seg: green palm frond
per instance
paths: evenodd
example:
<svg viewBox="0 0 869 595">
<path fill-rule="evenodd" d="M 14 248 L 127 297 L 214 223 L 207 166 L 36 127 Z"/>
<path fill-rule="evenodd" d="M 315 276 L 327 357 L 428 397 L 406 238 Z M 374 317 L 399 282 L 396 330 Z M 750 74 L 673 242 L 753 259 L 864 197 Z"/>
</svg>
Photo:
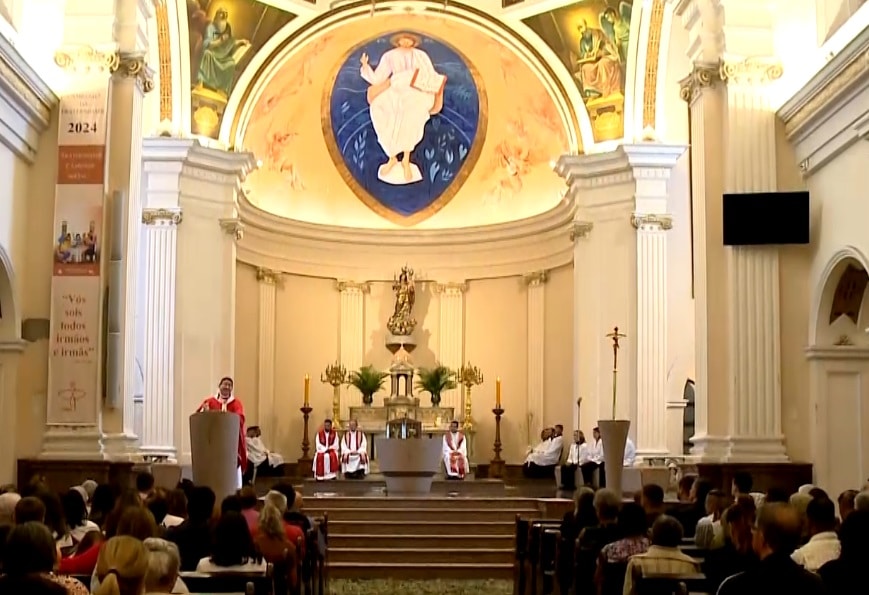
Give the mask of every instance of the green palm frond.
<svg viewBox="0 0 869 595">
<path fill-rule="evenodd" d="M 371 365 L 367 365 L 359 368 L 358 370 L 350 373 L 347 384 L 356 388 L 365 397 L 370 397 L 383 388 L 385 381 L 389 374 L 376 369 Z"/>
<path fill-rule="evenodd" d="M 434 368 L 423 368 L 419 369 L 416 387 L 419 391 L 428 393 L 433 396 L 438 396 L 445 391 L 455 389 L 457 385 L 455 372 L 445 366 L 438 363 Z"/>
</svg>

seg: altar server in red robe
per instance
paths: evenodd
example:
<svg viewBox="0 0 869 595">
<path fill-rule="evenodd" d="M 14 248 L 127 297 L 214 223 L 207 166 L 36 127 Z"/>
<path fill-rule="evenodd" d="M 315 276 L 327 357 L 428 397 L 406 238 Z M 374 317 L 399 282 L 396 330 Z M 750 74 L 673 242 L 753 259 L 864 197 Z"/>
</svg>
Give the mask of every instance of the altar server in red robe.
<svg viewBox="0 0 869 595">
<path fill-rule="evenodd" d="M 333 430 L 331 420 L 326 419 L 316 436 L 316 452 L 313 463 L 313 468 L 314 478 L 318 481 L 330 480 L 335 479 L 340 468 L 338 452 L 339 450 L 339 441 L 337 432 Z"/>
<path fill-rule="evenodd" d="M 245 436 L 245 417 L 242 403 L 233 395 L 233 380 L 227 376 L 220 380 L 217 392 L 205 399 L 198 409 L 199 412 L 211 410 L 230 412 L 238 415 L 240 422 L 238 441 L 237 470 L 237 487 L 242 488 L 242 475 L 247 466 L 247 454 Z"/>
</svg>

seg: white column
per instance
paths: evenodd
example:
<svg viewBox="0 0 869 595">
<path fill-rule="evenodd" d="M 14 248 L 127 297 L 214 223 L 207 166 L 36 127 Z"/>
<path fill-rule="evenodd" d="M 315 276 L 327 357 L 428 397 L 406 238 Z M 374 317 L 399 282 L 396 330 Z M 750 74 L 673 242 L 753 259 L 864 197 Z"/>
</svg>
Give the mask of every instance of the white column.
<svg viewBox="0 0 869 595">
<path fill-rule="evenodd" d="M 666 394 L 668 359 L 667 254 L 667 230 L 672 229 L 672 221 L 668 216 L 635 214 L 632 218 L 632 224 L 637 230 L 637 381 L 637 399 L 636 444 L 638 458 L 662 457 L 668 454 L 667 435 L 667 399 Z"/>
<path fill-rule="evenodd" d="M 16 468 L 18 451 L 16 443 L 17 411 L 17 375 L 22 354 L 27 343 L 19 339 L 11 340 L 0 340 L 0 407 L 7 422 L 7 426 L 0 434 L 0 481 L 10 483 L 17 483 L 17 472 Z M 0 263 L 0 275 L 5 275 L 2 265 Z M 4 303 L 4 307 L 11 310 L 11 306 Z"/>
<path fill-rule="evenodd" d="M 268 436 L 276 436 L 275 417 L 275 389 L 276 299 L 276 290 L 282 276 L 279 272 L 263 268 L 257 268 L 257 277 L 259 284 L 258 345 L 257 380 L 259 409 L 256 424 L 260 426 L 264 434 Z"/>
<path fill-rule="evenodd" d="M 437 356 L 440 364 L 454 371 L 459 370 L 463 364 L 464 354 L 464 295 L 468 285 L 464 282 L 444 282 L 436 284 L 435 289 L 439 297 L 439 314 L 438 351 Z M 454 411 L 454 418 L 458 419 L 463 415 L 461 387 L 444 392 L 441 396 L 441 407 L 446 408 L 452 407 Z"/>
<path fill-rule="evenodd" d="M 347 369 L 348 373 L 359 369 L 363 365 L 365 338 L 364 315 L 365 295 L 371 290 L 368 284 L 349 281 L 338 281 L 336 286 L 340 294 L 340 310 L 339 361 Z M 344 420 L 349 420 L 349 406 L 362 406 L 362 396 L 356 389 L 346 385 L 342 387 L 341 415 Z"/>
<path fill-rule="evenodd" d="M 553 425 L 557 420 L 545 420 L 544 397 L 545 378 L 544 374 L 545 318 L 545 285 L 547 278 L 547 271 L 539 271 L 525 275 L 523 279 L 527 287 L 527 411 L 529 415 L 530 433 L 535 437 L 539 435 L 544 425 Z"/>
<path fill-rule="evenodd" d="M 594 226 L 592 221 L 575 220 L 568 239 L 574 244 L 573 255 L 573 355 L 572 359 L 573 395 L 573 429 L 587 430 L 587 435 L 591 435 L 591 430 L 597 420 L 596 414 L 592 415 L 591 425 L 582 413 L 589 410 L 586 402 L 585 409 L 582 405 L 584 396 L 588 394 L 588 374 L 586 370 L 589 366 L 588 359 L 580 356 L 583 352 L 583 339 L 585 328 L 584 316 L 591 316 L 590 306 L 593 299 L 590 291 L 594 289 L 589 285 L 591 265 L 593 261 L 593 254 L 588 248 L 587 239 Z"/>
<path fill-rule="evenodd" d="M 175 337 L 177 229 L 182 220 L 181 209 L 147 208 L 142 210 L 141 221 L 144 225 L 143 242 L 145 253 L 144 294 L 145 336 L 142 366 L 144 377 L 144 388 L 140 450 L 142 454 L 175 460 L 177 453 L 175 438 Z"/>
</svg>

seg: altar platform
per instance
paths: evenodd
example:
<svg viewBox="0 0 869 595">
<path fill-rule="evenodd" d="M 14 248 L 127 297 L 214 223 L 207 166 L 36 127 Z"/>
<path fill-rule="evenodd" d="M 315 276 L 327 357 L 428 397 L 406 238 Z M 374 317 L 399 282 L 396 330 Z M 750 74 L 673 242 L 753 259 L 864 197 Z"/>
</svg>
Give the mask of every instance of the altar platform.
<svg viewBox="0 0 869 595">
<path fill-rule="evenodd" d="M 301 492 L 305 496 L 333 495 L 348 496 L 388 496 L 385 478 L 380 473 L 371 473 L 363 479 L 341 479 L 319 482 L 310 477 L 303 481 Z M 431 494 L 438 496 L 494 497 L 504 497 L 508 495 L 508 490 L 503 480 L 497 479 L 475 479 L 471 474 L 463 480 L 450 480 L 441 475 L 436 475 L 432 483 Z"/>
</svg>

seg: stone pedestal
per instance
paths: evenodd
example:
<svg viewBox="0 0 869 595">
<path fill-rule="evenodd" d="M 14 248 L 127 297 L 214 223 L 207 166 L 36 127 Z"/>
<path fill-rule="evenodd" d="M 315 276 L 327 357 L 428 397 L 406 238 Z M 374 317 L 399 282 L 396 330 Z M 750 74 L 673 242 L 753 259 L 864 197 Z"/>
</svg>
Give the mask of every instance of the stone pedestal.
<svg viewBox="0 0 869 595">
<path fill-rule="evenodd" d="M 623 493 L 622 485 L 623 481 L 624 459 L 626 444 L 631 424 L 630 420 L 599 420 L 598 424 L 603 445 L 606 477 L 606 488 L 613 490 L 620 497 Z"/>
</svg>

